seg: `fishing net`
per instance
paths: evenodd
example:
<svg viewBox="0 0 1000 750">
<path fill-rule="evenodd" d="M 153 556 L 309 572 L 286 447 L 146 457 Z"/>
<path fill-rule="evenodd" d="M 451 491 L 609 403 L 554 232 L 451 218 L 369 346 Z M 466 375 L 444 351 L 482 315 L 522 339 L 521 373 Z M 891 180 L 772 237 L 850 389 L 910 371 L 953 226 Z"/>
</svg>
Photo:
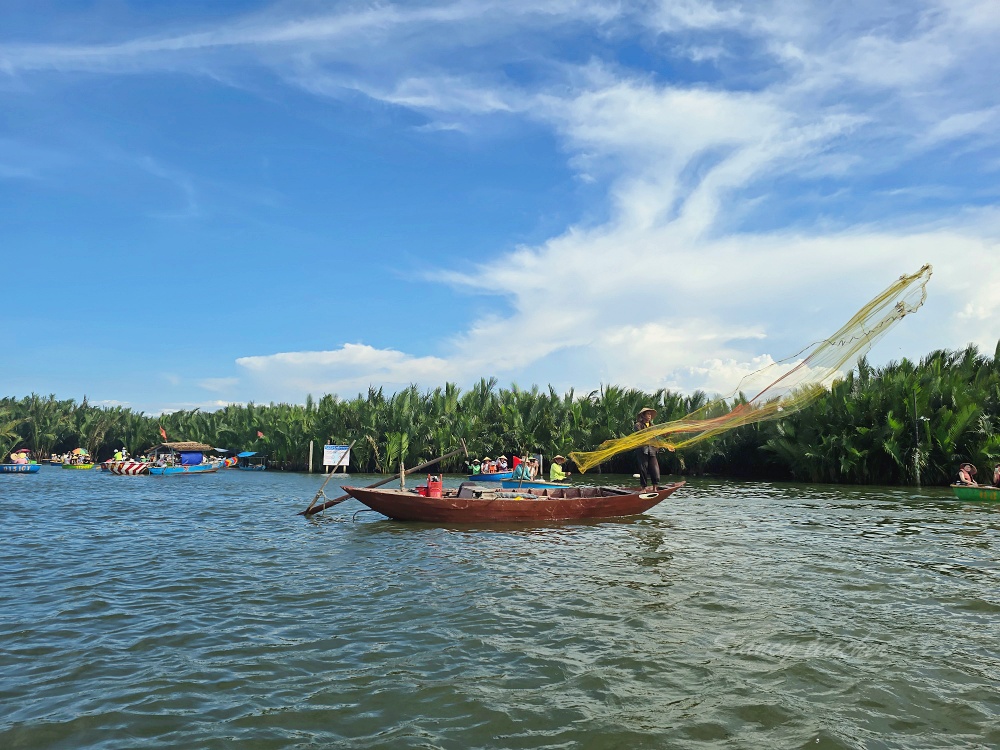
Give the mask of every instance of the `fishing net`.
<svg viewBox="0 0 1000 750">
<path fill-rule="evenodd" d="M 926 286 L 932 274 L 932 267 L 927 263 L 914 274 L 903 276 L 864 306 L 832 336 L 811 345 L 792 356 L 769 365 L 744 378 L 732 393 L 711 401 L 701 408 L 678 420 L 652 426 L 621 438 L 605 441 L 595 451 L 569 453 L 582 473 L 622 452 L 648 445 L 671 450 L 690 446 L 737 427 L 786 417 L 802 409 L 822 395 L 834 382 L 855 366 L 858 359 L 897 322 L 920 308 L 926 299 Z M 736 403 L 734 396 L 756 390 L 756 395 L 747 401 Z M 755 386 L 758 382 L 764 384 L 758 391 Z"/>
</svg>

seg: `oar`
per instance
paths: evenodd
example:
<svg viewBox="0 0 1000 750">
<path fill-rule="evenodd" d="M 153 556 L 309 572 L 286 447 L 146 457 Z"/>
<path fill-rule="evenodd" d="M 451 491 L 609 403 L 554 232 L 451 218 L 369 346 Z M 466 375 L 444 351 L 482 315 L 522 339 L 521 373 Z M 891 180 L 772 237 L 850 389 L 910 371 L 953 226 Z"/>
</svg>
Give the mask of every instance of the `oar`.
<svg viewBox="0 0 1000 750">
<path fill-rule="evenodd" d="M 303 514 L 309 515 L 309 512 L 324 494 L 325 487 L 335 473 L 337 468 L 341 466 L 344 458 L 349 455 L 352 448 L 356 441 L 356 440 L 350 443 L 347 450 L 340 458 L 337 463 L 333 468 L 314 497 L 312 501 Z"/>
<path fill-rule="evenodd" d="M 321 491 L 306 510 L 300 512 L 297 514 L 308 517 L 350 499 L 351 495 L 346 494 L 318 505 L 314 505 L 321 495 Z M 461 447 L 439 457 L 402 472 L 406 475 L 420 471 L 442 461 L 461 453 L 469 456 L 464 439 L 460 439 Z M 401 477 L 399 472 L 387 478 L 366 486 L 365 489 L 377 488 Z"/>
</svg>

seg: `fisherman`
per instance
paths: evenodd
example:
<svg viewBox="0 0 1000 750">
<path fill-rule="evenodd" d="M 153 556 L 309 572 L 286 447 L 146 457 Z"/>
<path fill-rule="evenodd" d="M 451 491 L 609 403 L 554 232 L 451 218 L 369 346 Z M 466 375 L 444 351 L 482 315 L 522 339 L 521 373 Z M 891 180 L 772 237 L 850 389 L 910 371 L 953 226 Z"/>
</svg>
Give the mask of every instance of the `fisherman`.
<svg viewBox="0 0 1000 750">
<path fill-rule="evenodd" d="M 519 461 L 513 470 L 512 480 L 523 481 L 530 481 L 532 477 L 530 466 L 527 461 Z"/>
<path fill-rule="evenodd" d="M 974 486 L 978 486 L 978 484 L 973 477 L 978 473 L 976 467 L 970 463 L 966 462 L 961 464 L 958 474 L 958 479 L 956 484 L 961 485 Z"/>
<path fill-rule="evenodd" d="M 550 481 L 561 481 L 566 479 L 570 474 L 570 472 L 564 472 L 562 465 L 566 462 L 566 458 L 560 454 L 553 457 L 550 469 Z"/>
<path fill-rule="evenodd" d="M 116 450 L 113 455 L 113 462 L 120 462 L 124 460 L 123 454 L 121 450 Z"/>
<path fill-rule="evenodd" d="M 643 493 L 651 488 L 656 492 L 660 479 L 660 473 L 657 455 L 657 448 L 650 444 L 645 444 L 636 449 L 636 456 Z M 633 432 L 638 432 L 648 428 L 657 414 L 656 410 L 650 407 L 645 407 L 638 413 Z"/>
<path fill-rule="evenodd" d="M 470 475 L 479 475 L 481 471 L 481 463 L 478 458 L 473 460 L 470 466 Z"/>
</svg>

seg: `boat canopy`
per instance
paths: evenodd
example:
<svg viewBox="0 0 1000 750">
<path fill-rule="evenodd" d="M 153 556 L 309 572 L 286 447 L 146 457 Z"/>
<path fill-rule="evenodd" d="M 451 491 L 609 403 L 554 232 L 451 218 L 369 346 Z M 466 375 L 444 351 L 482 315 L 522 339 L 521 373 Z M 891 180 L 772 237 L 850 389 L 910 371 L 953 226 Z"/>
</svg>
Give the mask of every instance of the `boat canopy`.
<svg viewBox="0 0 1000 750">
<path fill-rule="evenodd" d="M 238 459 L 239 458 L 246 458 L 251 457 L 257 455 L 256 452 L 245 451 L 237 454 Z"/>
<path fill-rule="evenodd" d="M 148 450 L 146 454 L 156 454 L 176 452 L 207 452 L 214 451 L 213 447 L 206 444 L 190 441 L 182 442 L 165 442 Z"/>
</svg>

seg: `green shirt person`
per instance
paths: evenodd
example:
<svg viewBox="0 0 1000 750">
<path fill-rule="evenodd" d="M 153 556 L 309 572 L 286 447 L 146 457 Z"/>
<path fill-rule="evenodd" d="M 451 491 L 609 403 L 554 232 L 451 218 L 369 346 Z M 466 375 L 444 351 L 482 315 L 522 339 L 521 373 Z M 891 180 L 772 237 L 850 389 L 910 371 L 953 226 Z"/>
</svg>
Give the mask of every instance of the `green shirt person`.
<svg viewBox="0 0 1000 750">
<path fill-rule="evenodd" d="M 550 467 L 550 481 L 561 481 L 566 479 L 570 474 L 570 472 L 564 472 L 562 466 L 567 459 L 561 455 L 557 455 L 552 459 L 552 463 Z"/>
</svg>

